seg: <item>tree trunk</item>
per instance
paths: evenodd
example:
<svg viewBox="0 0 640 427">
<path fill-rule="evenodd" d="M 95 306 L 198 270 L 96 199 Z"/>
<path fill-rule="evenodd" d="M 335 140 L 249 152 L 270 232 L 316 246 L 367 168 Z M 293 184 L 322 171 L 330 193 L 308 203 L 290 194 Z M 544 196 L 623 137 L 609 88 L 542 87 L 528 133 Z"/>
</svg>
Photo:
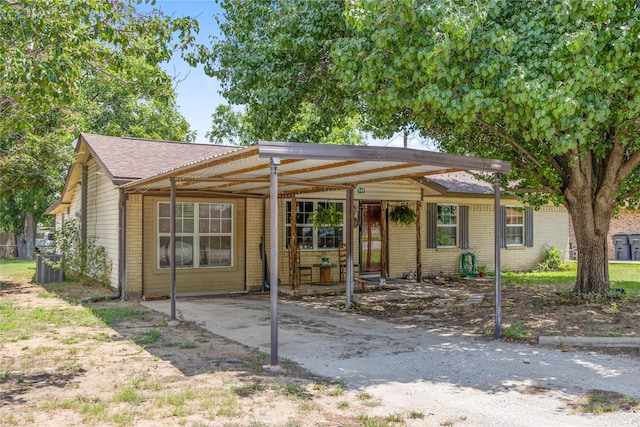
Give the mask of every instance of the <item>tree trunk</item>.
<svg viewBox="0 0 640 427">
<path fill-rule="evenodd" d="M 24 233 L 20 233 L 15 235 L 16 248 L 17 254 L 17 258 L 21 260 L 25 260 L 28 259 L 27 256 L 26 240 L 25 235 Z"/>
<path fill-rule="evenodd" d="M 581 162 L 581 168 L 573 171 L 571 184 L 565 191 L 565 204 L 572 218 L 578 252 L 578 259 L 577 274 L 574 292 L 587 293 L 607 293 L 610 288 L 608 270 L 608 237 L 609 225 L 615 211 L 616 204 L 614 199 L 616 183 L 607 182 L 602 184 L 595 192 L 593 188 L 593 180 L 589 162 Z"/>
<path fill-rule="evenodd" d="M 576 240 L 578 251 L 578 261 L 576 283 L 574 288 L 574 292 L 587 293 L 605 293 L 609 291 L 608 263 L 607 238 L 607 233 L 591 233 L 588 229 L 577 223 L 574 215 L 572 215 Z"/>
<path fill-rule="evenodd" d="M 36 231 L 37 225 L 35 220 L 35 216 L 33 212 L 26 212 L 26 230 L 25 234 L 26 242 L 26 248 L 25 259 L 35 259 L 35 251 Z"/>
</svg>

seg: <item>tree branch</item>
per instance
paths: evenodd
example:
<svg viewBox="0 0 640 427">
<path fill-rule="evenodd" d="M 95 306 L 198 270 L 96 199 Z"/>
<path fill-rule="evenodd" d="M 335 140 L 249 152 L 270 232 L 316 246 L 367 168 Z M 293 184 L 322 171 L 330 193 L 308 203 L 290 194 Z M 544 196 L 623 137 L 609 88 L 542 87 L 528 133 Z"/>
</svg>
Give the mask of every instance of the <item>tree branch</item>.
<svg viewBox="0 0 640 427">
<path fill-rule="evenodd" d="M 510 192 L 521 193 L 540 193 L 557 195 L 558 194 L 557 190 L 552 189 L 552 188 L 543 187 L 541 188 L 509 188 L 506 190 Z"/>
<path fill-rule="evenodd" d="M 636 150 L 630 157 L 622 166 L 618 171 L 618 176 L 621 182 L 629 176 L 638 165 L 640 165 L 640 150 Z"/>
<path fill-rule="evenodd" d="M 562 166 L 553 155 L 549 154 L 547 157 L 547 161 L 549 162 L 556 172 L 558 174 L 565 185 L 568 183 L 568 177 L 565 170 Z M 539 144 L 544 144 L 544 141 L 538 139 Z"/>
<path fill-rule="evenodd" d="M 523 154 L 528 159 L 541 169 L 543 166 L 533 155 L 515 140 L 497 129 L 493 126 L 483 120 L 481 115 L 479 112 L 476 116 L 476 119 L 484 129 L 485 129 L 509 143 L 511 145 Z"/>
<path fill-rule="evenodd" d="M 637 189 L 632 191 L 630 191 L 624 194 L 619 198 L 618 199 L 618 203 L 619 203 L 640 194 L 640 188 Z"/>
</svg>

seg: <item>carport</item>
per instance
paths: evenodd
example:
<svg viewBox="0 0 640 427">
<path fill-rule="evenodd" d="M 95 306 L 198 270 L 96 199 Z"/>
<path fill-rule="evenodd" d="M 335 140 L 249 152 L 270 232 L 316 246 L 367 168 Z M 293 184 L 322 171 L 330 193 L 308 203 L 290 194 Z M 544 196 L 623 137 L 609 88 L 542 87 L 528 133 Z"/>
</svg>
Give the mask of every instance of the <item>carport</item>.
<svg viewBox="0 0 640 427">
<path fill-rule="evenodd" d="M 123 193 L 146 192 L 170 193 L 171 205 L 171 241 L 170 246 L 171 268 L 171 318 L 175 320 L 176 280 L 175 210 L 177 194 L 220 195 L 269 199 L 270 225 L 270 236 L 271 361 L 272 365 L 278 364 L 278 258 L 280 251 L 278 240 L 278 198 L 331 190 L 344 190 L 346 227 L 345 242 L 347 246 L 346 306 L 349 310 L 352 300 L 354 271 L 352 258 L 354 219 L 353 204 L 355 188 L 364 184 L 422 177 L 446 172 L 470 170 L 494 175 L 495 277 L 496 302 L 495 306 L 496 338 L 501 338 L 500 225 L 500 182 L 502 174 L 510 172 L 510 163 L 504 161 L 392 147 L 330 145 L 259 141 L 258 143 L 142 179 L 122 186 Z M 123 227 L 121 242 L 125 246 L 126 234 Z"/>
</svg>

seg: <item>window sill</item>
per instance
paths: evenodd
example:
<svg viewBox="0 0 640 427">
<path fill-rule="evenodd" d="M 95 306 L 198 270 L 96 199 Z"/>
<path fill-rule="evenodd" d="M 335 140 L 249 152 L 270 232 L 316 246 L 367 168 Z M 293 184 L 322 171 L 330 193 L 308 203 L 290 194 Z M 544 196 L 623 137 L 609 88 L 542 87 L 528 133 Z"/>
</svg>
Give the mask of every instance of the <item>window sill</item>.
<svg viewBox="0 0 640 427">
<path fill-rule="evenodd" d="M 517 245 L 519 246 L 507 246 L 506 249 L 509 250 L 522 250 L 526 249 L 526 246 L 522 245 Z"/>
<path fill-rule="evenodd" d="M 437 252 L 456 252 L 460 251 L 460 248 L 456 247 L 437 247 L 439 248 L 435 248 Z"/>
</svg>

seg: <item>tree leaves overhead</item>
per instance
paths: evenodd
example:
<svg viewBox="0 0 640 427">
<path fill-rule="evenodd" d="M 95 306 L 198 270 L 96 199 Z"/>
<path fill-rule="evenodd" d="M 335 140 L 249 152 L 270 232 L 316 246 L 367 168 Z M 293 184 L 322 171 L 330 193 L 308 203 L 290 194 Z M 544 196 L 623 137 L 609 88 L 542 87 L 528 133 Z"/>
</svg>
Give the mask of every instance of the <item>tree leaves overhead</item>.
<svg viewBox="0 0 640 427">
<path fill-rule="evenodd" d="M 305 135 L 296 138 L 317 142 L 331 133 L 332 129 L 343 125 L 342 118 L 356 115 L 356 103 L 338 86 L 338 81 L 330 69 L 329 49 L 336 38 L 344 37 L 346 24 L 342 18 L 343 2 L 321 0 L 272 2 L 267 0 L 248 1 L 227 1 L 221 2 L 226 14 L 218 21 L 224 38 L 214 40 L 211 48 L 201 46 L 197 54 L 188 58 L 192 63 L 201 62 L 205 64 L 205 73 L 221 80 L 223 96 L 232 104 L 246 106 L 245 114 L 253 129 L 259 129 L 261 139 L 290 140 L 291 129 L 305 122 Z M 311 123 L 305 116 L 311 108 L 318 118 Z"/>
<path fill-rule="evenodd" d="M 211 50 L 201 49 L 200 59 L 206 61 L 209 73 L 223 80 L 225 97 L 233 103 L 248 105 L 247 113 L 255 128 L 268 135 L 281 135 L 295 123 L 306 101 L 323 114 L 321 123 L 330 123 L 333 117 L 350 117 L 356 108 L 376 135 L 388 135 L 405 127 L 437 139 L 446 151 L 510 160 L 515 168 L 510 177 L 530 204 L 540 204 L 550 200 L 566 205 L 574 221 L 580 254 L 577 291 L 607 291 L 606 240 L 610 219 L 618 206 L 639 196 L 640 189 L 638 137 L 640 122 L 640 8 L 637 3 L 624 0 L 528 1 L 456 1 L 358 0 L 342 1 L 267 0 L 225 1 L 226 20 L 220 24 L 226 39 L 215 41 Z"/>
<path fill-rule="evenodd" d="M 25 230 L 25 214 L 42 221 L 44 211 L 60 191 L 65 169 L 72 161 L 73 149 L 70 144 L 80 131 L 161 139 L 192 140 L 194 136 L 184 118 L 176 110 L 172 81 L 158 64 L 168 59 L 175 49 L 184 49 L 193 42 L 198 23 L 189 18 L 167 18 L 159 12 L 139 13 L 129 0 L 33 0 L 0 2 L 0 54 L 3 58 L 0 66 L 0 226 L 17 234 Z M 35 230 L 30 230 L 31 238 L 35 237 Z"/>
<path fill-rule="evenodd" d="M 169 19 L 155 13 L 145 14 L 138 13 L 129 1 L 87 0 L 34 0 L 27 2 L 0 2 L 0 54 L 3 58 L 0 68 L 0 131 L 4 134 L 29 128 L 33 115 L 51 108 L 68 103 L 76 93 L 85 74 L 117 74 L 123 67 L 123 58 L 130 56 L 140 58 L 148 64 L 155 65 L 170 58 L 172 50 L 192 42 L 195 23 L 189 18 Z M 145 84 L 161 86 L 165 78 L 159 69 L 151 68 L 144 77 Z M 171 41 L 176 34 L 176 42 Z"/>
<path fill-rule="evenodd" d="M 638 88 L 639 10 L 630 2 L 487 2 L 449 2 L 351 1 L 347 15 L 351 25 L 359 30 L 356 36 L 344 38 L 335 44 L 331 55 L 343 85 L 351 87 L 366 102 L 367 110 L 380 126 L 393 123 L 393 117 L 402 112 L 426 134 L 440 138 L 458 136 L 452 140 L 478 155 L 489 153 L 517 162 L 520 173 L 540 177 L 539 190 L 558 194 L 570 179 L 570 157 L 591 151 L 597 159 L 606 159 L 613 139 L 626 146 L 628 157 L 637 147 Z M 561 161 L 551 173 L 551 157 Z M 487 144 L 466 144 L 471 140 Z M 501 141 L 501 147 L 496 150 L 495 141 Z M 549 180 L 551 174 L 561 179 Z"/>
</svg>

